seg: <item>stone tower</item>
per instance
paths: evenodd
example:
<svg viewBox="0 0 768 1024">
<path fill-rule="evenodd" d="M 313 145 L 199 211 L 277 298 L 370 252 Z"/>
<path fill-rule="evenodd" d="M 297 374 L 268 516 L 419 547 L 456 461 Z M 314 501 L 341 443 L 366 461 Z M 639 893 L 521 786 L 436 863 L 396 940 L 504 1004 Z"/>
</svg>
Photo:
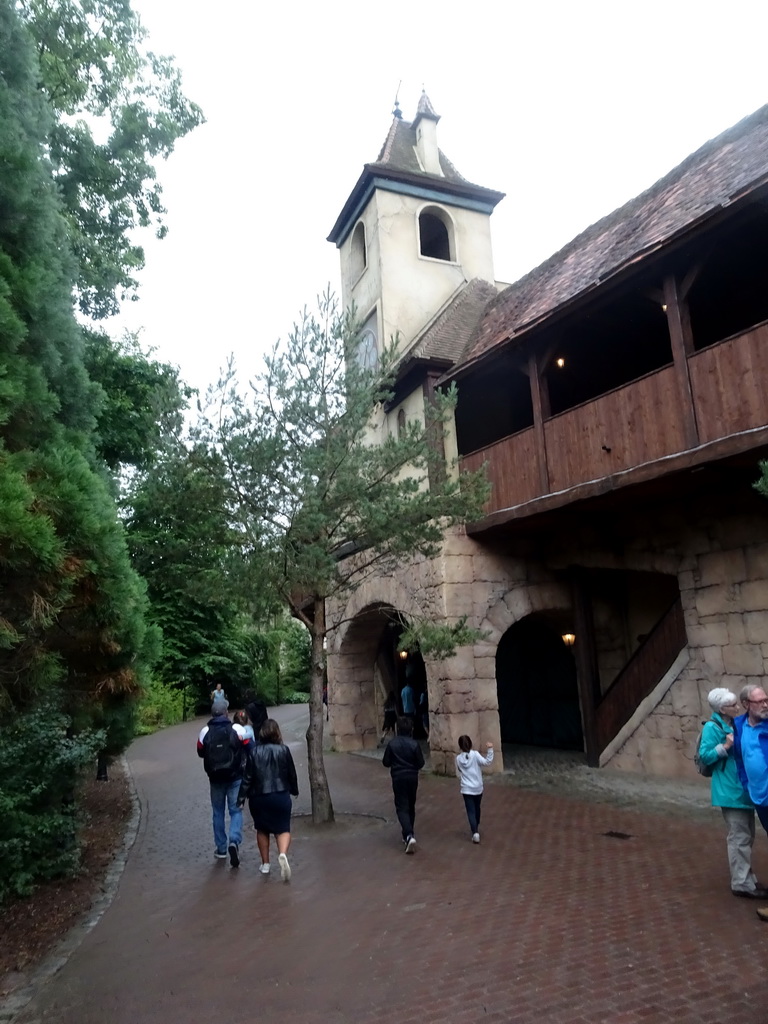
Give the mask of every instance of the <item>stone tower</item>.
<svg viewBox="0 0 768 1024">
<path fill-rule="evenodd" d="M 466 181 L 437 145 L 437 127 L 440 117 L 423 91 L 413 122 L 404 121 L 396 104 L 392 124 L 376 161 L 365 165 L 328 238 L 340 251 L 343 308 L 354 306 L 362 326 L 358 356 L 363 365 L 374 366 L 380 346 L 397 336 L 401 355 L 405 355 L 434 320 L 474 279 L 493 284 L 494 276 L 490 232 L 490 215 L 504 194 Z"/>
</svg>

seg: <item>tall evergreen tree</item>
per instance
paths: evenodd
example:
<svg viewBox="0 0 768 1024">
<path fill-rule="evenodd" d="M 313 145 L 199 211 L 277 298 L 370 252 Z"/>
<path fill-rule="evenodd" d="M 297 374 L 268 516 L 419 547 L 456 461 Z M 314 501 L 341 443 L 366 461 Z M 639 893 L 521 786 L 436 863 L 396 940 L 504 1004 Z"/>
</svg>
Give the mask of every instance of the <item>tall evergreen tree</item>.
<svg viewBox="0 0 768 1024">
<path fill-rule="evenodd" d="M 376 422 L 392 392 L 397 353 L 394 343 L 383 353 L 379 371 L 363 370 L 352 356 L 356 327 L 337 313 L 332 297 L 325 297 L 317 315 L 306 315 L 284 344 L 278 344 L 266 361 L 266 370 L 245 395 L 239 391 L 232 371 L 212 395 L 198 434 L 208 445 L 210 461 L 225 484 L 227 508 L 239 527 L 244 564 L 252 575 L 249 587 L 278 595 L 294 616 L 304 623 L 312 637 L 310 723 L 307 735 L 313 816 L 316 822 L 333 820 L 333 809 L 322 757 L 324 652 L 326 634 L 337 625 L 326 621 L 326 601 L 341 601 L 373 574 L 392 571 L 403 558 L 437 553 L 447 526 L 479 515 L 488 490 L 482 474 L 446 475 L 443 457 L 437 445 L 456 395 L 437 395 L 425 422 L 413 420 L 400 433 L 382 438 Z M 429 641 L 441 657 L 449 653 L 453 644 L 471 642 L 476 636 L 460 621 L 429 630 Z"/>
<path fill-rule="evenodd" d="M 68 226 L 46 156 L 51 117 L 38 86 L 39 72 L 29 34 L 9 0 L 0 0 L 0 245 L 0 613 L 0 716 L 25 711 L 47 694 L 60 694 L 66 707 L 85 722 L 96 716 L 108 730 L 107 744 L 115 750 L 125 739 L 125 716 L 153 642 L 143 624 L 146 601 L 143 584 L 130 565 L 123 531 L 105 480 L 97 470 L 93 439 L 101 392 L 89 379 L 84 366 L 82 333 L 73 314 L 72 287 L 77 268 L 68 248 Z"/>
</svg>

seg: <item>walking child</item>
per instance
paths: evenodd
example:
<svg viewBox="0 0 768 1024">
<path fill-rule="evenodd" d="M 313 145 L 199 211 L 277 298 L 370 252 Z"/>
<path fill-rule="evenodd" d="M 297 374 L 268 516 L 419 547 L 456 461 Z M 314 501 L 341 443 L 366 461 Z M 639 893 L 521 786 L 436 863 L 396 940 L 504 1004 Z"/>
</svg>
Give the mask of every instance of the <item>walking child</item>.
<svg viewBox="0 0 768 1024">
<path fill-rule="evenodd" d="M 481 767 L 491 765 L 494 756 L 492 743 L 486 743 L 487 756 L 483 757 L 478 751 L 474 750 L 471 738 L 467 735 L 461 735 L 458 740 L 460 752 L 456 757 L 456 771 L 460 781 L 460 790 L 464 801 L 473 843 L 480 843 L 479 827 L 481 814 L 481 804 L 484 786 Z"/>
</svg>

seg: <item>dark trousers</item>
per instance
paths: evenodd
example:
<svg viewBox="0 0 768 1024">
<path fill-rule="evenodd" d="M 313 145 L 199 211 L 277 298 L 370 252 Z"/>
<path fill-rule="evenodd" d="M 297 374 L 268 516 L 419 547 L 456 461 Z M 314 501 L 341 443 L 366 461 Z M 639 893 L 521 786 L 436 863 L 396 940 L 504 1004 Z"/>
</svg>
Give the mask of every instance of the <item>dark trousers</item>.
<svg viewBox="0 0 768 1024">
<path fill-rule="evenodd" d="M 415 807 L 418 784 L 418 774 L 392 777 L 392 784 L 396 814 L 401 827 L 404 841 L 414 834 L 415 820 Z"/>
<path fill-rule="evenodd" d="M 768 834 L 768 805 L 764 805 L 762 806 L 755 806 L 755 811 L 762 826 Z"/>
<path fill-rule="evenodd" d="M 468 794 L 462 794 L 464 801 L 470 829 L 473 834 L 479 831 L 479 827 L 481 815 L 481 809 L 482 793 L 476 795 Z"/>
</svg>

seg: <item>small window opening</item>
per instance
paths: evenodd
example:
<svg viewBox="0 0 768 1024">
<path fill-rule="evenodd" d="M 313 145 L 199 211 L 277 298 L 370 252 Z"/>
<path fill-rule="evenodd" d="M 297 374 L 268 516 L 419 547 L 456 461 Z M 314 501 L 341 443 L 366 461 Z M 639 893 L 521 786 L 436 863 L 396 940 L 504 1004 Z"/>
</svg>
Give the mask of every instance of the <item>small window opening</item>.
<svg viewBox="0 0 768 1024">
<path fill-rule="evenodd" d="M 355 228 L 352 236 L 351 247 L 351 278 L 353 282 L 361 275 L 366 268 L 367 264 L 367 258 L 365 232 L 364 224 L 360 221 Z"/>
<path fill-rule="evenodd" d="M 405 412 L 403 408 L 398 411 L 397 418 L 397 428 L 398 438 L 402 438 L 405 432 L 406 426 L 406 419 Z"/>
<path fill-rule="evenodd" d="M 452 232 L 447 225 L 441 212 L 427 210 L 421 213 L 419 217 L 420 252 L 422 256 L 447 261 L 453 261 L 454 257 L 452 241 Z"/>
</svg>

